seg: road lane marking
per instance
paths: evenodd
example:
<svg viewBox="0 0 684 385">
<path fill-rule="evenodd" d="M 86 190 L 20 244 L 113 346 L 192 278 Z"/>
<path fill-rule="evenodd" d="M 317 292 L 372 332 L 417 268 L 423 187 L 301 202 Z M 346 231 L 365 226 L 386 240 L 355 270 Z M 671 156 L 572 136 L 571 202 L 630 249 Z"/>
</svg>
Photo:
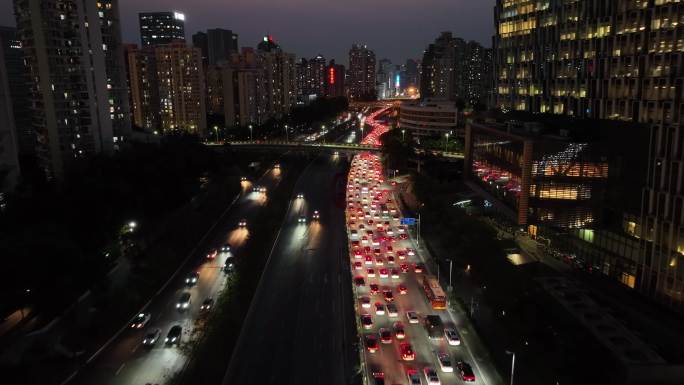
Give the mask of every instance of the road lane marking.
<svg viewBox="0 0 684 385">
<path fill-rule="evenodd" d="M 126 363 L 122 363 L 118 369 L 117 370 L 115 374 L 115 376 L 119 376 L 118 375 L 124 367 L 125 367 Z"/>
</svg>

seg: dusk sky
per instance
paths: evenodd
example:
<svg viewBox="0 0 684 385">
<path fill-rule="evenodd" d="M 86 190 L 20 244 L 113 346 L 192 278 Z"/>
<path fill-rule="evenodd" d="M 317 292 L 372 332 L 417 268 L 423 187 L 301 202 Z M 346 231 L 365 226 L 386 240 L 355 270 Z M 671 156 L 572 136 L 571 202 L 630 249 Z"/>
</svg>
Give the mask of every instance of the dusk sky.
<svg viewBox="0 0 684 385">
<path fill-rule="evenodd" d="M 386 57 L 396 63 L 402 63 L 408 58 L 420 58 L 427 45 L 436 38 L 440 31 L 452 31 L 455 36 L 478 41 L 487 47 L 491 46 L 491 36 L 493 32 L 493 7 L 496 0 L 287 0 L 281 1 L 266 0 L 120 0 L 124 41 L 139 43 L 137 12 L 175 10 L 186 13 L 186 36 L 188 40 L 197 30 L 218 27 L 230 29 L 239 34 L 239 46 L 255 46 L 264 34 L 270 33 L 286 51 L 295 53 L 299 57 L 312 57 L 319 53 L 329 59 L 333 58 L 347 65 L 347 53 L 352 43 L 357 42 L 366 44 L 375 52 L 378 59 Z M 0 0 L 0 25 L 15 25 L 11 0 Z"/>
</svg>

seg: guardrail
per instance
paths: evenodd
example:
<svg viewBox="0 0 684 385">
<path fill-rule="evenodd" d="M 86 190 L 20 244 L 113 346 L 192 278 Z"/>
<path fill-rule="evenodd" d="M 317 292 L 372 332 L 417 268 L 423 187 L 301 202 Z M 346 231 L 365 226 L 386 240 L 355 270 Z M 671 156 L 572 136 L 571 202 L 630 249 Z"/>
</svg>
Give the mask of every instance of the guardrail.
<svg viewBox="0 0 684 385">
<path fill-rule="evenodd" d="M 333 143 L 311 142 L 274 141 L 228 141 L 224 142 L 207 142 L 206 145 L 211 146 L 220 146 L 224 145 L 237 146 L 261 146 L 266 147 L 270 146 L 283 147 L 294 147 L 321 148 L 344 149 L 364 151 L 380 151 L 379 147 L 368 145 L 352 143 Z"/>
</svg>

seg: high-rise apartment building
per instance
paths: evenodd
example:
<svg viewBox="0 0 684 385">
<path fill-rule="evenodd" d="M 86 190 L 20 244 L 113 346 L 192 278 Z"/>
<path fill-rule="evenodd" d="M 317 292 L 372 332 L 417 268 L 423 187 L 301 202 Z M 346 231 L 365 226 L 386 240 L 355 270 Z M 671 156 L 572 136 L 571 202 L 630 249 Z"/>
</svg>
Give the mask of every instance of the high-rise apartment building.
<svg viewBox="0 0 684 385">
<path fill-rule="evenodd" d="M 0 27 L 0 46 L 2 46 L 3 56 L 0 60 L 0 66 L 4 66 L 6 72 L 9 99 L 12 103 L 12 110 L 18 147 L 18 152 L 23 155 L 35 155 L 36 137 L 32 127 L 30 90 L 27 86 L 30 81 L 28 77 L 27 69 L 24 64 L 22 45 L 17 32 L 16 28 L 6 27 Z"/>
<path fill-rule="evenodd" d="M 172 43 L 146 47 L 129 51 L 128 57 L 134 124 L 148 131 L 159 131 L 167 133 L 180 131 L 204 136 L 206 129 L 206 114 L 205 81 L 200 48 L 187 46 L 183 41 L 176 41 Z"/>
<path fill-rule="evenodd" d="M 463 95 L 462 85 L 460 79 L 459 72 L 463 67 L 463 62 L 466 42 L 462 39 L 453 37 L 451 32 L 442 32 L 432 45 L 431 43 L 424 53 L 422 63 L 422 74 L 420 90 L 421 97 L 428 98 L 437 98 L 455 100 Z"/>
<path fill-rule="evenodd" d="M 320 54 L 309 60 L 302 58 L 296 64 L 296 70 L 298 97 L 304 100 L 311 98 L 324 96 L 326 92 L 327 66 L 325 58 Z"/>
<path fill-rule="evenodd" d="M 177 40 L 185 40 L 185 14 L 178 12 L 145 12 L 139 14 L 139 20 L 141 43 L 142 47 L 153 45 L 167 44 Z"/>
<path fill-rule="evenodd" d="M 10 84 L 8 62 L 5 55 L 6 48 L 12 44 L 5 41 L 5 35 L 9 34 L 3 27 L 0 31 L 0 202 L 5 201 L 2 196 L 3 192 L 9 191 L 13 190 L 18 180 L 20 172 L 18 153 L 18 145 L 13 103 Z"/>
<path fill-rule="evenodd" d="M 469 41 L 465 46 L 465 52 L 463 60 L 463 65 L 460 71 L 457 67 L 457 76 L 462 76 L 463 92 L 463 98 L 468 105 L 473 106 L 479 105 L 486 107 L 491 96 L 490 91 L 491 88 L 492 50 L 486 48 L 474 41 Z"/>
<path fill-rule="evenodd" d="M 259 54 L 252 48 L 244 46 L 239 54 L 235 53 L 231 55 L 231 60 L 227 63 L 220 64 L 219 69 L 221 74 L 222 100 L 226 127 L 245 126 L 252 124 L 258 125 L 264 123 L 268 118 L 265 93 L 264 76 Z"/>
<path fill-rule="evenodd" d="M 208 58 L 208 63 L 213 65 L 225 61 L 229 60 L 231 53 L 238 53 L 238 35 L 230 30 L 217 28 L 207 30 Z"/>
<path fill-rule="evenodd" d="M 496 34 L 494 41 L 495 104 L 500 108 L 533 112 L 544 112 L 582 117 L 615 119 L 646 123 L 651 129 L 650 157 L 640 221 L 630 221 L 625 224 L 626 231 L 640 238 L 643 242 L 640 260 L 634 271 L 636 278 L 624 283 L 674 308 L 684 311 L 684 231 L 682 210 L 684 197 L 681 187 L 684 136 L 680 129 L 684 114 L 684 4 L 678 1 L 662 0 L 588 0 L 577 2 L 554 0 L 535 2 L 520 0 L 498 0 L 495 9 Z"/>
<path fill-rule="evenodd" d="M 127 50 L 127 56 L 131 106 L 133 124 L 137 127 L 151 133 L 152 132 L 161 130 L 159 91 L 157 76 L 156 56 L 154 47 L 139 48 L 131 46 Z"/>
<path fill-rule="evenodd" d="M 365 45 L 354 44 L 349 52 L 348 86 L 350 98 L 354 99 L 365 98 L 373 98 L 377 97 L 376 92 L 376 60 L 374 52 Z"/>
<path fill-rule="evenodd" d="M 18 33 L 23 47 L 25 61 L 31 82 L 28 86 L 32 103 L 31 117 L 37 140 L 37 156 L 48 177 L 62 177 L 71 163 L 95 153 L 112 151 L 114 147 L 114 130 L 120 128 L 125 131 L 125 123 L 116 123 L 117 118 L 125 122 L 127 110 L 123 103 L 129 102 L 121 92 L 126 87 L 118 82 L 124 79 L 118 75 L 123 68 L 123 63 L 116 62 L 123 59 L 118 26 L 119 22 L 117 0 L 98 1 L 92 0 L 79 1 L 65 0 L 14 0 Z"/>
<path fill-rule="evenodd" d="M 192 35 L 192 45 L 195 47 L 200 49 L 202 54 L 202 62 L 204 67 L 206 68 L 208 64 L 208 53 L 209 49 L 208 36 L 206 32 L 199 31 Z"/>
<path fill-rule="evenodd" d="M 280 116 L 288 113 L 296 103 L 297 93 L 297 82 L 295 64 L 296 59 L 294 54 L 284 52 L 271 36 L 265 36 L 261 42 L 257 45 L 257 52 L 259 59 L 260 66 L 263 71 L 263 81 L 264 92 L 263 94 L 266 99 L 266 114 L 273 116 Z"/>
<path fill-rule="evenodd" d="M 201 59 L 201 49 L 189 47 L 183 42 L 178 41 L 173 43 L 158 46 L 154 48 L 157 74 L 157 82 L 159 97 L 161 127 L 164 132 L 173 131 L 183 131 L 201 136 L 205 136 L 206 126 L 205 85 Z"/>
</svg>

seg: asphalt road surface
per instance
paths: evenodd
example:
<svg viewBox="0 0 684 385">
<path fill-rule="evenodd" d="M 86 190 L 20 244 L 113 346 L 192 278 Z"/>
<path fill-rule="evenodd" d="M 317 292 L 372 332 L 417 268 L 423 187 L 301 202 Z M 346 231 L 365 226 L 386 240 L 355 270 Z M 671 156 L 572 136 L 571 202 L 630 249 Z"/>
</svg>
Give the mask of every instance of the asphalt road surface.
<svg viewBox="0 0 684 385">
<path fill-rule="evenodd" d="M 224 379 L 223 384 L 301 384 L 305 383 L 346 384 L 350 373 L 350 346 L 355 342 L 353 311 L 344 225 L 344 193 L 348 161 L 345 155 L 323 155 L 316 158 L 302 174 L 295 188 L 295 195 L 282 226 L 248 313 Z M 314 209 L 319 211 L 320 219 L 312 219 Z M 297 193 L 303 193 L 304 199 L 295 198 Z M 307 223 L 299 223 L 300 216 Z"/>
<path fill-rule="evenodd" d="M 422 279 L 428 272 L 415 273 L 413 266 L 417 263 L 424 262 L 421 251 L 410 236 L 408 239 L 382 243 L 371 247 L 382 252 L 378 255 L 384 260 L 381 267 L 375 260 L 370 264 L 366 264 L 365 260 L 351 253 L 350 260 L 364 262 L 361 268 L 354 268 L 354 275 L 365 277 L 365 286 L 354 287 L 357 315 L 370 314 L 373 322 L 372 327 L 359 329 L 364 341 L 366 337 L 373 335 L 377 338 L 379 349 L 371 353 L 364 345 L 363 352 L 366 374 L 369 379 L 373 378 L 374 373 L 383 373 L 385 384 L 408 384 L 407 371 L 416 370 L 423 384 L 427 382 L 422 370 L 428 366 L 436 371 L 441 384 L 460 384 L 464 382 L 458 377 L 455 365 L 459 360 L 470 364 L 476 377 L 475 383 L 484 384 L 494 384 L 495 374 L 491 362 L 486 362 L 481 355 L 475 353 L 483 351 L 483 347 L 475 344 L 462 326 L 467 320 L 458 318 L 448 310 L 435 310 L 425 295 L 422 285 Z M 370 204 L 373 192 L 364 193 L 360 188 L 364 186 L 375 186 L 369 179 L 372 170 L 380 170 L 376 155 L 365 154 L 366 161 L 357 160 L 351 170 L 358 170 L 355 180 L 350 181 L 350 195 L 360 195 L 349 200 L 353 204 L 349 208 L 348 224 L 349 229 L 359 229 L 362 224 L 365 230 L 374 228 L 375 222 L 385 222 L 379 217 L 375 217 Z M 436 315 L 440 317 L 445 328 L 453 328 L 459 331 L 462 342 L 460 346 L 449 345 L 445 338 L 430 339 L 424 326 L 424 320 L 426 315 Z M 393 193 L 393 187 L 386 183 L 377 183 L 377 190 L 386 192 L 376 205 L 386 204 L 389 210 L 395 210 L 400 215 Z M 377 314 L 374 304 L 379 303 L 387 306 L 381 291 L 390 289 L 395 299 L 393 302 L 398 310 L 396 316 L 390 316 L 386 310 L 383 314 Z M 406 337 L 400 340 L 392 332 L 392 342 L 385 344 L 380 342 L 379 333 L 381 328 L 385 328 L 393 332 L 396 321 L 404 325 Z M 378 274 L 381 268 L 398 268 L 401 262 L 407 263 L 411 268 L 406 272 L 400 272 L 397 278 L 387 277 L 383 278 Z M 446 372 L 441 369 L 437 359 L 437 353 L 445 353 L 449 355 L 454 372 Z M 415 360 L 402 360 L 399 343 L 410 343 L 415 353 Z M 417 312 L 419 319 L 419 323 L 410 323 L 406 314 L 409 311 Z M 391 228 L 394 234 L 399 234 L 399 222 L 391 218 Z M 370 283 L 378 284 L 381 294 L 370 294 Z M 370 308 L 363 308 L 360 297 L 369 297 L 371 304 Z M 398 284 L 406 285 L 407 294 L 399 294 Z M 368 213 L 358 218 L 358 213 L 352 214 L 356 209 Z M 406 255 L 404 260 L 399 259 L 398 251 L 405 251 Z M 396 258 L 393 264 L 388 263 L 387 258 L 390 254 Z M 363 172 L 369 172 L 368 177 L 357 175 Z M 388 244 L 392 246 L 391 254 L 387 249 Z M 364 245 L 363 240 L 360 245 L 362 251 Z M 373 269 L 373 273 L 368 272 L 368 268 Z M 375 230 L 373 237 L 379 235 Z M 412 252 L 406 252 L 410 248 Z"/>
<path fill-rule="evenodd" d="M 107 347 L 92 361 L 80 370 L 70 382 L 74 384 L 161 384 L 186 366 L 187 358 L 182 347 L 166 347 L 163 341 L 170 328 L 175 325 L 181 325 L 183 329 L 181 345 L 195 337 L 192 332 L 200 315 L 200 306 L 207 297 L 217 298 L 220 290 L 224 287 L 227 277 L 221 269 L 226 259 L 232 256 L 240 257 L 239 249 L 249 239 L 249 221 L 266 202 L 269 192 L 278 187 L 281 177 L 281 170 L 271 168 L 255 183 L 266 187 L 268 191 L 264 194 L 251 191 L 253 186 L 249 181 L 241 182 L 243 189 L 242 193 L 198 248 L 196 252 L 169 285 L 154 297 L 144 311 L 151 314 L 151 319 L 145 327 L 139 330 L 127 329 L 117 335 Z M 160 340 L 151 348 L 141 345 L 145 330 L 161 328 Z M 214 260 L 206 259 L 206 251 L 212 248 L 217 248 L 228 242 L 232 247 L 231 253 L 219 253 Z M 181 312 L 176 309 L 176 304 L 182 292 L 189 292 L 191 296 L 191 304 L 187 311 Z M 193 286 L 185 285 L 185 278 L 195 271 L 199 272 L 199 281 Z M 243 218 L 247 220 L 247 228 L 240 228 L 237 223 Z"/>
</svg>

